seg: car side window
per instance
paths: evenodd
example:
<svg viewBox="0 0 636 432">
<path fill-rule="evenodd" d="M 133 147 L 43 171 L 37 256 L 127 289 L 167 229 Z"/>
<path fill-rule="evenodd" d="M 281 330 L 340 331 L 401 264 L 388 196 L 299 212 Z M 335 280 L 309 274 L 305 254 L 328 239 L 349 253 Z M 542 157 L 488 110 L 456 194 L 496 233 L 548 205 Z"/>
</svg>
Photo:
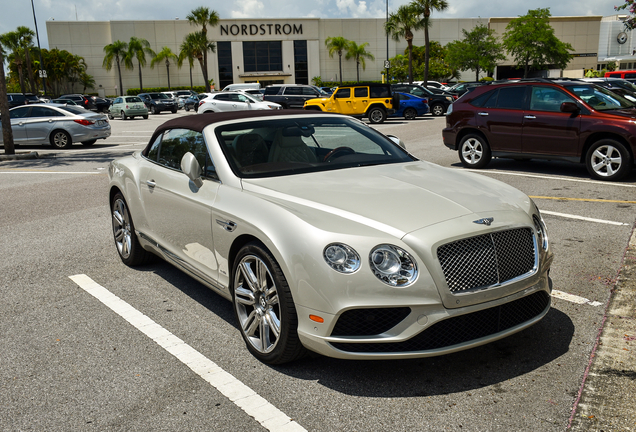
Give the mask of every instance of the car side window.
<svg viewBox="0 0 636 432">
<path fill-rule="evenodd" d="M 354 97 L 359 98 L 364 98 L 368 97 L 368 88 L 366 87 L 362 87 L 360 88 L 355 88 L 354 91 Z"/>
<path fill-rule="evenodd" d="M 302 93 L 302 88 L 298 87 L 286 87 L 284 93 L 286 95 L 301 95 Z"/>
<path fill-rule="evenodd" d="M 218 178 L 216 174 L 215 168 L 209 155 L 202 133 L 186 129 L 174 129 L 165 132 L 155 140 L 148 153 L 147 157 L 152 160 L 157 162 L 162 165 L 175 170 L 181 171 L 181 160 L 188 151 L 194 155 L 202 169 L 204 177 Z"/>
<path fill-rule="evenodd" d="M 375 87 L 371 87 L 370 90 L 370 97 L 373 98 L 390 98 L 391 96 L 388 86 L 379 86 Z"/>
<path fill-rule="evenodd" d="M 541 86 L 533 86 L 531 95 L 530 108 L 532 110 L 555 112 L 560 112 L 560 107 L 563 102 L 575 102 L 575 100 L 568 95 L 553 87 Z"/>
<path fill-rule="evenodd" d="M 229 94 L 219 94 L 214 97 L 215 100 L 225 101 L 229 101 L 231 100 Z"/>
<path fill-rule="evenodd" d="M 497 108 L 504 109 L 516 109 L 520 110 L 523 109 L 524 103 L 524 97 L 526 89 L 526 86 L 517 86 L 513 87 L 504 87 L 499 89 L 499 94 L 497 100 Z"/>
<path fill-rule="evenodd" d="M 319 96 L 319 93 L 314 89 L 310 87 L 302 87 L 302 94 L 306 96 Z"/>
<path fill-rule="evenodd" d="M 27 116 L 29 110 L 29 107 L 23 107 L 15 109 L 14 109 L 10 111 L 10 119 L 15 119 L 28 117 Z"/>
<path fill-rule="evenodd" d="M 341 88 L 343 89 L 338 89 L 336 93 L 335 98 L 350 98 L 351 93 L 351 89 L 349 88 Z"/>
<path fill-rule="evenodd" d="M 62 114 L 57 111 L 54 110 L 46 107 L 36 106 L 32 108 L 29 117 L 53 117 L 62 116 Z"/>
</svg>

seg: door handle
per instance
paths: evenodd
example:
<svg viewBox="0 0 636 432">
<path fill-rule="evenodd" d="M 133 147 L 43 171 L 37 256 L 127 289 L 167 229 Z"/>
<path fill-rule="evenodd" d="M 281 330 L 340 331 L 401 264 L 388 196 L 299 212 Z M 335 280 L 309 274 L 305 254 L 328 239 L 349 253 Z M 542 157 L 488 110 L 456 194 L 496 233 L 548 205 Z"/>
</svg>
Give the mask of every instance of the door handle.
<svg viewBox="0 0 636 432">
<path fill-rule="evenodd" d="M 478 115 L 481 116 L 487 116 L 490 115 L 486 112 L 479 112 Z"/>
<path fill-rule="evenodd" d="M 155 187 L 156 186 L 156 182 L 153 180 L 147 180 L 146 182 L 149 188 L 151 188 L 151 189 Z"/>
<path fill-rule="evenodd" d="M 524 119 L 536 119 L 536 117 L 531 115 L 528 115 L 524 116 Z"/>
<path fill-rule="evenodd" d="M 237 225 L 235 222 L 231 221 L 225 221 L 217 219 L 216 222 L 218 225 L 222 226 L 225 230 L 229 232 L 233 232 L 236 229 Z"/>
</svg>

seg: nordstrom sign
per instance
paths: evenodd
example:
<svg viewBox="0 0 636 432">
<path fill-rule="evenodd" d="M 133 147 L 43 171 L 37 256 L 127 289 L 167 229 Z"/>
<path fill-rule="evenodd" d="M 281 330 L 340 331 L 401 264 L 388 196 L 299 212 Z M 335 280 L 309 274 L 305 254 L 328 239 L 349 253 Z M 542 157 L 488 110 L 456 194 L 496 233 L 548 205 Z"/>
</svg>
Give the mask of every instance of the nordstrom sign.
<svg viewBox="0 0 636 432">
<path fill-rule="evenodd" d="M 264 35 L 278 35 L 303 34 L 302 24 L 297 25 L 295 24 L 262 24 L 258 25 L 254 24 L 245 24 L 239 25 L 235 24 L 231 25 L 220 25 L 221 35 L 230 35 L 234 36 L 243 35 L 249 36 Z"/>
</svg>

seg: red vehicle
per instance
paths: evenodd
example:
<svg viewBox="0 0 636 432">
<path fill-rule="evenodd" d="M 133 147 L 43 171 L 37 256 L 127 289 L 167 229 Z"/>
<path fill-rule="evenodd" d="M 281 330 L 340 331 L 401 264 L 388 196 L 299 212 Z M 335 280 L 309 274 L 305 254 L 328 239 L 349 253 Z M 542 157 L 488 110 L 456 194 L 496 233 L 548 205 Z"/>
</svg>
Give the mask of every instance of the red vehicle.
<svg viewBox="0 0 636 432">
<path fill-rule="evenodd" d="M 636 80 L 636 70 L 619 70 L 617 71 L 613 71 L 605 72 L 604 77 L 619 78 L 626 79 L 631 81 Z"/>
<path fill-rule="evenodd" d="M 487 166 L 492 157 L 522 159 L 562 160 L 586 164 L 588 172 L 593 178 L 612 181 L 621 179 L 631 172 L 636 154 L 636 106 L 626 99 L 606 89 L 581 81 L 555 81 L 544 79 L 535 79 L 478 87 L 466 94 L 451 105 L 446 118 L 446 128 L 442 131 L 444 143 L 447 147 L 458 152 L 460 160 L 465 167 L 480 168 Z"/>
</svg>

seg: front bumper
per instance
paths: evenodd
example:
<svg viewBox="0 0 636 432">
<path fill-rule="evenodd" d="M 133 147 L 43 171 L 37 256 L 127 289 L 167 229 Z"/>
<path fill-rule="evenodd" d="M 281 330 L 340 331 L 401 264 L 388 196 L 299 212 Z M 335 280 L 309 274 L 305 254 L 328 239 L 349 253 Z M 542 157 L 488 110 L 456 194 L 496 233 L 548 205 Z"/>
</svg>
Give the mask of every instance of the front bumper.
<svg viewBox="0 0 636 432">
<path fill-rule="evenodd" d="M 406 317 L 402 318 L 397 311 L 386 312 L 393 318 L 384 319 L 378 309 L 370 309 L 368 323 L 374 318 L 382 322 L 374 329 L 381 329 L 382 325 L 393 326 L 379 334 L 365 335 L 333 336 L 334 329 L 344 327 L 336 324 L 345 317 L 346 311 L 336 316 L 298 306 L 299 322 L 298 330 L 301 341 L 308 349 L 330 357 L 346 359 L 403 359 L 436 356 L 455 352 L 475 347 L 506 337 L 522 330 L 536 323 L 548 313 L 551 303 L 551 282 L 546 271 L 535 284 L 512 295 L 492 301 L 476 305 L 453 309 L 445 309 L 442 304 L 413 306 L 406 308 L 385 308 L 389 309 L 408 309 Z M 309 320 L 309 315 L 319 315 L 325 319 L 324 323 L 319 323 Z M 390 319 L 399 320 L 394 326 Z M 357 332 L 364 333 L 365 329 Z"/>
</svg>

